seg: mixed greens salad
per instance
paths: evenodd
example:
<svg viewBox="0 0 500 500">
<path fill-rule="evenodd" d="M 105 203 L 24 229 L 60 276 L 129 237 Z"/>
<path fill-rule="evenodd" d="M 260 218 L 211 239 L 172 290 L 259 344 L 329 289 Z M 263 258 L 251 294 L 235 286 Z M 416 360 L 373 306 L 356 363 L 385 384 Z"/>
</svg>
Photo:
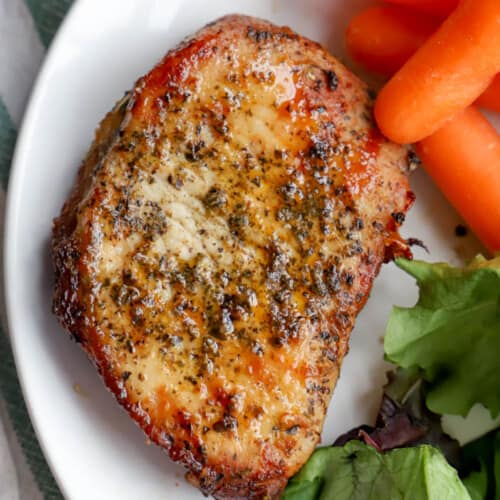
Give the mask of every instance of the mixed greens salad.
<svg viewBox="0 0 500 500">
<path fill-rule="evenodd" d="M 442 429 L 441 415 L 452 414 L 466 416 L 474 405 L 480 404 L 487 408 L 494 419 L 500 414 L 500 256 L 489 261 L 479 255 L 463 269 L 440 263 L 432 264 L 421 261 L 395 260 L 398 266 L 416 279 L 419 290 L 419 302 L 412 308 L 394 307 L 388 323 L 384 344 L 385 357 L 397 367 L 389 374 L 375 426 L 361 426 L 339 437 L 333 446 L 318 448 L 297 475 L 291 479 L 283 496 L 283 500 L 331 500 L 356 499 L 363 500 L 430 499 L 441 500 L 454 499 L 479 500 L 500 499 L 500 427 L 463 447 Z"/>
</svg>

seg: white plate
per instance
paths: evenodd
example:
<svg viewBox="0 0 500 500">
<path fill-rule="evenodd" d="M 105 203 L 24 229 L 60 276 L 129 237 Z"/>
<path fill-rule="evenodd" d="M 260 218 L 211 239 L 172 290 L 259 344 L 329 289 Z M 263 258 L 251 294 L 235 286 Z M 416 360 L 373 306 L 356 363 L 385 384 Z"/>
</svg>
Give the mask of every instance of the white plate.
<svg viewBox="0 0 500 500">
<path fill-rule="evenodd" d="M 60 328 L 51 313 L 52 268 L 48 251 L 52 218 L 57 214 L 73 183 L 78 166 L 93 137 L 94 128 L 117 99 L 172 46 L 204 24 L 225 13 L 238 12 L 259 16 L 289 25 L 301 33 L 321 42 L 344 60 L 343 33 L 349 17 L 370 1 L 314 0 L 105 0 L 82 0 L 74 6 L 54 42 L 36 85 L 18 142 L 9 192 L 6 244 L 6 282 L 10 331 L 18 369 L 29 410 L 38 436 L 52 470 L 65 496 L 72 500 L 125 500 L 170 498 L 174 494 L 180 498 L 200 498 L 200 494 L 184 482 L 181 468 L 173 464 L 159 449 L 145 444 L 145 437 L 114 401 L 81 351 Z M 372 421 L 379 399 L 384 376 L 381 338 L 392 303 L 411 304 L 415 297 L 415 286 L 391 264 L 386 266 L 376 282 L 371 299 L 359 318 L 351 342 L 351 351 L 346 359 L 324 428 L 323 443 L 329 443 L 340 433 L 356 425 Z M 454 235 L 454 227 L 460 220 L 421 171 L 413 175 L 412 184 L 418 199 L 405 227 L 405 234 L 423 239 L 430 248 L 430 259 L 457 262 L 460 255 L 471 255 L 478 247 L 472 236 L 458 240 Z"/>
</svg>

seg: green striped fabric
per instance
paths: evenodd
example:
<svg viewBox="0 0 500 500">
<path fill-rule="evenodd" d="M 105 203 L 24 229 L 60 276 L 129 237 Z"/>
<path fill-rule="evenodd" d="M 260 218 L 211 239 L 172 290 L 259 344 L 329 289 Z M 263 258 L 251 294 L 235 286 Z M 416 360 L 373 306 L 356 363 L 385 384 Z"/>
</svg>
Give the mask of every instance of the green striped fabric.
<svg viewBox="0 0 500 500">
<path fill-rule="evenodd" d="M 54 500 L 63 498 L 44 459 L 28 415 L 17 376 L 11 349 L 6 332 L 0 330 L 0 391 L 7 408 L 13 427 L 28 464 L 34 476 L 42 495 L 46 499 Z M 61 21 L 71 5 L 72 0 L 24 0 L 33 19 L 34 25 L 44 46 L 48 47 Z M 0 180 L 3 190 L 7 189 L 10 168 L 17 132 L 5 104 L 4 96 L 0 94 Z"/>
<path fill-rule="evenodd" d="M 71 0 L 25 0 L 27 5 L 31 12 L 36 28 L 45 47 L 48 47 L 58 27 L 72 2 Z"/>
<path fill-rule="evenodd" d="M 7 188 L 11 160 L 14 149 L 16 134 L 14 127 L 7 110 L 2 100 L 0 100 L 0 180 L 4 189 Z"/>
<path fill-rule="evenodd" d="M 12 424 L 17 436 L 20 445 L 24 453 L 27 462 L 44 497 L 51 500 L 63 499 L 47 465 L 36 439 L 26 408 L 17 376 L 13 358 L 7 335 L 2 331 L 0 331 L 0 351 L 1 355 L 0 366 L 0 387 Z M 3 122 L 0 122 L 0 129 L 2 128 Z"/>
</svg>

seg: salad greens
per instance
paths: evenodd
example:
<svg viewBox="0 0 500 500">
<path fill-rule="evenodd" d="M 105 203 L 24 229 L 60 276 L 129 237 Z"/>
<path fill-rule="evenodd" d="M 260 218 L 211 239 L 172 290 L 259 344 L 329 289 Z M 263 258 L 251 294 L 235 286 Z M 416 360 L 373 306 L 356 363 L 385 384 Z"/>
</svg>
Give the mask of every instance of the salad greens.
<svg viewBox="0 0 500 500">
<path fill-rule="evenodd" d="M 428 445 L 397 449 L 381 454 L 373 447 L 357 441 L 351 441 L 341 447 L 318 448 L 299 473 L 292 479 L 283 496 L 283 500 L 309 500 L 320 499 L 350 500 L 354 498 L 362 500 L 401 499 L 424 500 L 469 500 L 470 496 L 457 474 L 438 450 Z"/>
<path fill-rule="evenodd" d="M 394 307 L 388 325 L 384 345 L 386 358 L 400 368 L 390 373 L 375 426 L 362 425 L 339 437 L 332 447 L 317 449 L 298 474 L 290 480 L 283 496 L 284 500 L 401 499 L 443 499 L 500 500 L 500 428 L 460 449 L 458 443 L 444 432 L 441 426 L 441 415 L 445 413 L 466 414 L 476 402 L 487 407 L 493 417 L 500 413 L 500 255 L 491 261 L 479 256 L 464 268 L 455 268 L 446 264 L 436 264 L 398 259 L 395 264 L 416 279 L 420 291 L 418 303 L 412 308 Z"/>
<path fill-rule="evenodd" d="M 466 477 L 463 481 L 468 490 L 472 500 L 500 499 L 500 431 L 496 430 L 465 446 L 462 451 L 462 465 L 461 469 L 462 475 Z"/>
<path fill-rule="evenodd" d="M 383 397 L 374 428 L 366 425 L 358 427 L 341 436 L 335 441 L 334 446 L 341 446 L 353 439 L 361 440 L 374 447 L 379 451 L 386 451 L 396 448 L 429 444 L 439 449 L 451 465 L 458 467 L 460 463 L 460 448 L 459 443 L 444 432 L 441 423 L 441 417 L 428 409 L 425 404 L 425 387 L 418 369 L 407 370 L 399 368 L 396 372 L 388 372 L 388 382 L 384 387 Z"/>
<path fill-rule="evenodd" d="M 425 380 L 429 382 L 426 403 L 433 412 L 466 415 L 474 403 L 481 403 L 490 410 L 493 418 L 500 413 L 500 258 L 489 261 L 477 257 L 470 265 L 464 268 L 455 268 L 445 264 L 431 264 L 420 261 L 397 260 L 396 264 L 415 278 L 420 289 L 418 304 L 411 308 L 395 307 L 389 319 L 384 346 L 387 359 L 403 368 L 418 367 L 423 370 Z"/>
</svg>

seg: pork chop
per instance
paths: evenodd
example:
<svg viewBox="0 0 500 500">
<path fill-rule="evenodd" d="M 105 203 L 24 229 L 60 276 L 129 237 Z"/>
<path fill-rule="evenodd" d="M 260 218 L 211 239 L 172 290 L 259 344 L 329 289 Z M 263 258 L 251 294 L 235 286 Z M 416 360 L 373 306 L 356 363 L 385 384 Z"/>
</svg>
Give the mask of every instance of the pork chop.
<svg viewBox="0 0 500 500">
<path fill-rule="evenodd" d="M 205 493 L 220 498 L 276 497 L 318 445 L 324 420 L 356 316 L 363 306 L 382 262 L 396 253 L 408 252 L 396 231 L 413 199 L 407 183 L 408 150 L 383 139 L 372 120 L 373 95 L 364 84 L 317 43 L 265 21 L 237 15 L 216 20 L 171 52 L 132 88 L 104 119 L 78 176 L 76 187 L 54 223 L 52 248 L 55 271 L 54 311 L 62 324 L 83 347 L 113 394 L 154 443 L 164 448 L 172 459 L 188 468 L 188 479 Z"/>
</svg>

